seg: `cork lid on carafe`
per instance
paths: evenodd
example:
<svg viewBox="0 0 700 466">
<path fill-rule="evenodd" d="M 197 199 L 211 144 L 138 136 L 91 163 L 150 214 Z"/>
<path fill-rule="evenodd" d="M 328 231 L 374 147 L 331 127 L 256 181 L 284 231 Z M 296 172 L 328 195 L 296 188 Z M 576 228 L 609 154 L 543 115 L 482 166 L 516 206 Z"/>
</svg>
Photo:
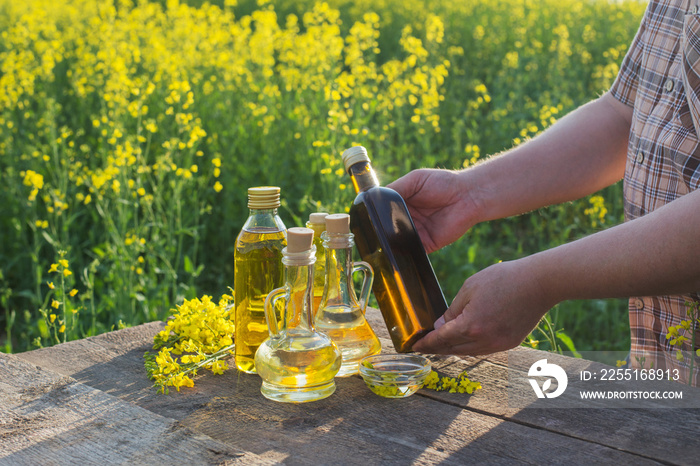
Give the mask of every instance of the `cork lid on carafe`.
<svg viewBox="0 0 700 466">
<path fill-rule="evenodd" d="M 350 216 L 347 214 L 333 214 L 326 217 L 326 231 L 330 234 L 348 234 L 350 231 Z"/>
<path fill-rule="evenodd" d="M 326 217 L 326 233 L 324 237 L 324 246 L 334 249 L 352 247 L 353 245 L 353 236 L 350 232 L 350 216 L 347 214 L 334 214 Z"/>
<path fill-rule="evenodd" d="M 288 253 L 300 253 L 308 251 L 312 248 L 314 233 L 312 229 L 301 227 L 292 227 L 287 230 L 287 246 L 286 248 Z"/>
<path fill-rule="evenodd" d="M 325 224 L 325 219 L 328 215 L 328 213 L 322 212 L 316 212 L 310 214 L 308 223 L 310 224 L 319 225 Z"/>
</svg>

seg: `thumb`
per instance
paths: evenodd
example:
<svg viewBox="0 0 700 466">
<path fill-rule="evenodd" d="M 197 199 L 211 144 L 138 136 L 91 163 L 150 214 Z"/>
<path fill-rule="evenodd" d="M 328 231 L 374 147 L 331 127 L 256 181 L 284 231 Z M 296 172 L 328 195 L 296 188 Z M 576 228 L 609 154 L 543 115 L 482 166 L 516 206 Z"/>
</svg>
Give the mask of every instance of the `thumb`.
<svg viewBox="0 0 700 466">
<path fill-rule="evenodd" d="M 469 279 L 467 279 L 460 289 L 450 305 L 443 315 L 434 323 L 434 328 L 437 329 L 443 326 L 447 322 L 454 320 L 464 311 L 471 300 L 472 291 L 469 285 Z"/>
<path fill-rule="evenodd" d="M 452 305 L 445 311 L 445 312 L 442 316 L 435 321 L 434 325 L 434 329 L 436 330 L 443 326 L 445 323 L 450 321 L 456 318 L 461 312 L 465 308 L 455 305 L 456 298 Z"/>
</svg>

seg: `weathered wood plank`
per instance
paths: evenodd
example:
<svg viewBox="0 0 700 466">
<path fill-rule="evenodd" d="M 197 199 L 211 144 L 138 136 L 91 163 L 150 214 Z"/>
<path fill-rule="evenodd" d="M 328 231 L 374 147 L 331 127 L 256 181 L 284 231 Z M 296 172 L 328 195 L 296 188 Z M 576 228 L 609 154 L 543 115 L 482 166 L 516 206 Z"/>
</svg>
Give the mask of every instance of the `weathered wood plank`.
<svg viewBox="0 0 700 466">
<path fill-rule="evenodd" d="M 562 397 L 562 402 L 567 406 L 579 406 L 579 408 L 547 408 L 546 403 L 553 400 L 542 400 L 540 408 L 510 407 L 508 394 L 516 390 L 509 378 L 509 371 L 519 371 L 525 379 L 528 367 L 515 367 L 512 360 L 509 367 L 508 351 L 483 357 L 439 357 L 428 355 L 437 371 L 455 377 L 466 370 L 472 379 L 482 382 L 483 389 L 473 396 L 425 390 L 418 391 L 418 395 L 440 400 L 471 410 L 592 442 L 675 464 L 695 464 L 700 456 L 700 444 L 697 440 L 697 433 L 700 429 L 700 408 L 680 409 L 677 400 L 656 402 L 661 407 L 650 409 L 634 409 L 612 408 L 600 401 L 574 399 L 578 392 L 575 388 L 582 385 L 580 381 L 570 380 L 571 387 Z M 529 355 L 526 359 L 532 363 L 541 358 L 560 365 L 569 373 L 577 373 L 585 369 L 595 371 L 607 366 L 593 362 L 525 348 L 513 350 Z M 368 310 L 368 320 L 379 336 L 384 348 L 393 351 L 386 328 L 380 314 L 374 310 Z M 665 390 L 684 389 L 686 398 L 685 405 L 700 406 L 700 389 L 689 390 L 675 382 L 656 382 L 655 387 Z M 609 390 L 611 385 L 600 382 L 587 382 L 585 388 L 591 390 Z M 627 383 L 628 390 L 639 390 L 639 384 Z"/>
<path fill-rule="evenodd" d="M 467 357 L 460 359 L 451 359 L 445 363 L 437 362 L 435 369 L 447 375 L 456 376 L 466 369 L 471 378 L 482 382 L 483 388 L 476 396 L 468 397 L 463 395 L 421 390 L 418 395 L 437 399 L 479 412 L 485 412 L 505 419 L 615 448 L 673 464 L 696 464 L 700 454 L 700 444 L 697 440 L 697 434 L 700 430 L 700 409 L 675 409 L 672 402 L 660 402 L 661 408 L 634 409 L 626 408 L 611 408 L 602 401 L 586 400 L 576 400 L 578 382 L 570 381 L 571 387 L 561 396 L 566 406 L 579 406 L 575 408 L 549 408 L 546 403 L 553 400 L 542 400 L 537 407 L 510 407 L 508 395 L 509 390 L 515 390 L 510 384 L 508 371 L 517 369 L 488 361 Z M 565 357 L 543 352 L 539 355 L 532 354 L 532 362 L 536 361 L 538 357 L 547 358 L 572 372 L 588 368 L 592 370 L 603 365 L 589 361 Z M 678 383 L 666 382 L 658 384 L 665 389 L 687 389 Z M 586 389 L 609 389 L 608 384 L 590 384 Z M 691 389 L 690 395 L 695 397 L 694 406 L 699 406 L 698 389 Z M 524 377 L 527 369 L 521 368 Z M 534 350 L 522 349 L 530 353 Z M 631 385 L 631 389 L 639 388 Z"/>
<path fill-rule="evenodd" d="M 85 464 L 131 464 L 154 465 L 181 463 L 190 464 L 271 464 L 271 461 L 232 447 L 193 430 L 178 421 L 166 418 L 77 382 L 73 379 L 35 366 L 10 355 L 0 354 L 0 464 L 16 465 Z"/>
<path fill-rule="evenodd" d="M 270 402 L 259 395 L 260 380 L 255 376 L 242 374 L 222 378 L 219 388 L 226 389 L 203 407 L 192 412 L 183 422 L 197 430 L 237 448 L 243 447 L 259 456 L 277 452 L 290 464 L 331 464 L 335 463 L 364 464 L 488 464 L 548 463 L 552 462 L 571 463 L 579 461 L 581 452 L 586 451 L 599 463 L 625 463 L 646 464 L 655 462 L 610 448 L 467 410 L 423 396 L 414 396 L 401 400 L 384 399 L 370 392 L 359 377 L 337 379 L 337 392 L 329 398 L 306 405 L 293 405 Z"/>
<path fill-rule="evenodd" d="M 222 376 L 207 375 L 198 379 L 194 388 L 168 396 L 156 395 L 145 376 L 141 358 L 144 351 L 150 348 L 152 337 L 162 326 L 156 323 L 20 355 L 24 359 L 49 366 L 86 384 L 103 390 L 166 417 L 180 420 L 197 431 L 261 458 L 292 463 L 367 463 L 418 464 L 487 462 L 498 463 L 575 461 L 583 450 L 589 451 L 602 463 L 625 462 L 644 463 L 644 458 L 619 452 L 613 448 L 558 434 L 555 429 L 534 428 L 501 416 L 493 416 L 486 410 L 471 410 L 472 401 L 480 396 L 458 395 L 467 402 L 466 410 L 438 397 L 419 395 L 403 400 L 386 400 L 371 393 L 359 377 L 337 379 L 337 393 L 325 400 L 305 405 L 280 404 L 265 400 L 259 392 L 260 380 L 257 376 L 229 371 Z M 446 359 L 456 365 L 462 360 L 454 357 Z M 481 380 L 488 387 L 489 380 Z"/>
</svg>

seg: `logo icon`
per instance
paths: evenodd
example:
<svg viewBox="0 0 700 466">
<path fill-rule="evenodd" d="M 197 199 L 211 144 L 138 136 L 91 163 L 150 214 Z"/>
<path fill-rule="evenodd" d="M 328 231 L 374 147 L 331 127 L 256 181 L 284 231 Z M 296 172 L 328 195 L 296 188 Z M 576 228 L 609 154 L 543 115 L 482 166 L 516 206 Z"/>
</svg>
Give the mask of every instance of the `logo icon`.
<svg viewBox="0 0 700 466">
<path fill-rule="evenodd" d="M 541 388 L 537 380 L 532 379 L 528 379 L 534 390 L 538 398 L 555 398 L 561 395 L 566 389 L 568 382 L 568 378 L 566 373 L 559 365 L 547 363 L 547 359 L 543 359 L 534 363 L 529 369 L 528 376 L 541 377 L 548 377 L 543 383 Z M 551 389 L 552 383 L 552 377 L 557 383 L 557 389 L 551 392 L 547 391 Z"/>
</svg>

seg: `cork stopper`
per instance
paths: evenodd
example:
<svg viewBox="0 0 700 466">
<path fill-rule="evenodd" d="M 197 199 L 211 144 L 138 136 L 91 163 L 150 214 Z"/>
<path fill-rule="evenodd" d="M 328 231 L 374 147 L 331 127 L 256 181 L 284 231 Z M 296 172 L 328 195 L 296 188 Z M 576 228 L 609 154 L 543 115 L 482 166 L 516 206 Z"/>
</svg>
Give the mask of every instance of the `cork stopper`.
<svg viewBox="0 0 700 466">
<path fill-rule="evenodd" d="M 328 213 L 322 212 L 318 212 L 310 214 L 309 219 L 309 223 L 312 224 L 325 224 L 325 220 L 328 215 Z"/>
<path fill-rule="evenodd" d="M 362 161 L 370 162 L 367 151 L 363 146 L 354 146 L 345 150 L 342 155 L 342 159 L 344 164 L 345 170 L 348 171 L 351 166 L 359 162 L 364 162 Z"/>
<path fill-rule="evenodd" d="M 300 227 L 292 227 L 287 230 L 287 245 L 286 249 L 288 253 L 302 253 L 310 250 L 313 242 L 314 232 L 312 229 Z"/>
<path fill-rule="evenodd" d="M 326 231 L 330 234 L 348 234 L 350 231 L 349 224 L 350 226 L 350 216 L 347 214 L 333 214 L 326 217 Z"/>
<path fill-rule="evenodd" d="M 280 205 L 280 188 L 272 186 L 262 186 L 260 187 L 252 187 L 248 189 L 248 209 L 277 209 Z"/>
</svg>

